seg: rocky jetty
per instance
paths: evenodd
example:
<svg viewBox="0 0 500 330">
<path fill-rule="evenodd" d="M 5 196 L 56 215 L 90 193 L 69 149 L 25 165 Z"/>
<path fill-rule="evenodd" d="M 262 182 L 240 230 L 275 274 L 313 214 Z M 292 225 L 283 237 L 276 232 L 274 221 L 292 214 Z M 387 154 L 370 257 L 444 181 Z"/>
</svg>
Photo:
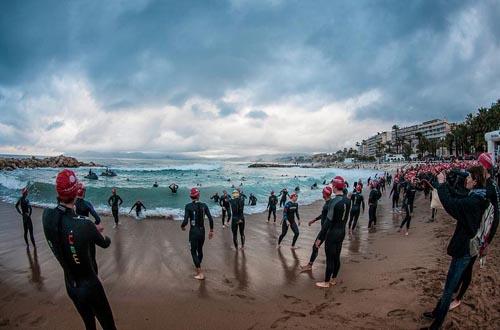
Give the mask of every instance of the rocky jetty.
<svg viewBox="0 0 500 330">
<path fill-rule="evenodd" d="M 29 158 L 0 158 L 0 170 L 5 170 L 9 171 L 14 170 L 18 168 L 44 168 L 48 167 L 57 168 L 74 168 L 82 166 L 94 167 L 101 166 L 93 162 L 87 163 L 78 161 L 78 160 L 72 157 L 68 157 L 63 155 L 59 155 L 61 156 L 42 158 L 31 157 Z"/>
<path fill-rule="evenodd" d="M 270 163 L 254 163 L 247 166 L 250 168 L 282 168 L 299 167 L 299 165 L 286 164 Z"/>
</svg>

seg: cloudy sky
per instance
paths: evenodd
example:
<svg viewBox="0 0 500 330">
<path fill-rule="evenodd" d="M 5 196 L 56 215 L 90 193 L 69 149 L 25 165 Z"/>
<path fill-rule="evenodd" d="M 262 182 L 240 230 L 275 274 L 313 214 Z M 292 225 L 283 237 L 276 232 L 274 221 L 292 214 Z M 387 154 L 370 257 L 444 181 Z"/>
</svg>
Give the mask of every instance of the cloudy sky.
<svg viewBox="0 0 500 330">
<path fill-rule="evenodd" d="M 402 125 L 439 117 L 455 122 L 481 106 L 488 106 L 500 98 L 500 2 L 495 0 L 473 1 L 381 1 L 287 1 L 283 0 L 169 1 L 138 0 L 104 1 L 0 1 L 0 153 L 49 154 L 88 151 L 140 151 L 185 153 L 207 156 L 248 155 L 265 153 L 330 151 L 351 146 L 357 141 L 379 131 L 389 129 L 395 123 Z"/>
</svg>

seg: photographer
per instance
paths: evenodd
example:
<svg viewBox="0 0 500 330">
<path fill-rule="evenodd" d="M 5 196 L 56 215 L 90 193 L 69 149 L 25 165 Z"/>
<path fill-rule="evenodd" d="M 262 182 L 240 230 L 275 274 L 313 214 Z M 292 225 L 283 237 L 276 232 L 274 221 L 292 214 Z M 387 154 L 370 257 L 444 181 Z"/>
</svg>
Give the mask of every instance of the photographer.
<svg viewBox="0 0 500 330">
<path fill-rule="evenodd" d="M 475 166 L 470 168 L 467 176 L 465 180 L 465 188 L 470 191 L 467 196 L 462 198 L 453 197 L 449 184 L 444 182 L 447 180 L 443 171 L 437 177 L 439 185 L 437 189 L 439 197 L 444 208 L 457 222 L 455 230 L 447 249 L 447 253 L 453 257 L 449 268 L 443 293 L 435 308 L 432 312 L 423 313 L 425 318 L 435 319 L 429 329 L 439 329 L 443 323 L 449 308 L 454 290 L 458 285 L 465 270 L 468 266 L 471 260 L 470 241 L 476 234 L 481 223 L 483 214 L 489 203 L 486 197 L 486 191 L 485 186 L 486 182 L 482 166 Z"/>
</svg>

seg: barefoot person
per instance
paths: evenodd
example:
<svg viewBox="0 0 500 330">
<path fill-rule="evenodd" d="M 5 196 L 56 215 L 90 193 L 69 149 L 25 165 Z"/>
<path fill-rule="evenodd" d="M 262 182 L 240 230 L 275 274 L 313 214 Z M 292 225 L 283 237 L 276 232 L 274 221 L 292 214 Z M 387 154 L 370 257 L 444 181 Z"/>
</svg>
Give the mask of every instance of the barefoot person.
<svg viewBox="0 0 500 330">
<path fill-rule="evenodd" d="M 345 229 L 347 220 L 349 216 L 350 200 L 343 196 L 343 190 L 345 187 L 345 183 L 343 178 L 337 175 L 332 182 L 333 193 L 336 197 L 330 202 L 327 215 L 327 219 L 322 227 L 315 244 L 318 249 L 323 241 L 325 242 L 326 266 L 324 282 L 317 282 L 316 286 L 323 288 L 327 288 L 332 285 L 336 285 L 336 280 L 340 267 L 340 257 L 342 245 L 345 235 Z"/>
<path fill-rule="evenodd" d="M 36 248 L 33 232 L 33 226 L 31 218 L 32 208 L 28 199 L 27 200 L 28 194 L 28 187 L 22 189 L 22 196 L 18 200 L 15 206 L 18 213 L 22 215 L 24 234 L 24 239 L 27 247 L 29 247 L 28 239 L 27 236 L 29 231 L 30 239 L 34 248 Z"/>
<path fill-rule="evenodd" d="M 452 197 L 449 185 L 445 184 L 446 180 L 444 172 L 440 173 L 437 177 L 439 185 L 437 189 L 440 200 L 446 212 L 457 221 L 456 227 L 447 249 L 447 252 L 452 258 L 446 279 L 443 293 L 433 311 L 424 313 L 424 317 L 434 319 L 429 329 L 439 329 L 442 325 L 448 312 L 454 291 L 460 283 L 463 274 L 469 265 L 474 253 L 471 249 L 471 240 L 476 234 L 480 226 L 483 215 L 490 202 L 486 199 L 485 179 L 482 166 L 476 166 L 469 169 L 465 184 L 465 188 L 469 190 L 469 194 L 462 198 Z"/>
<path fill-rule="evenodd" d="M 205 227 L 204 220 L 206 215 L 209 221 L 210 231 L 208 236 L 211 240 L 213 236 L 213 220 L 208 207 L 206 204 L 199 201 L 200 191 L 196 188 L 192 188 L 190 192 L 191 203 L 186 204 L 185 209 L 184 219 L 180 228 L 184 231 L 188 223 L 190 224 L 189 239 L 192 258 L 196 268 L 196 274 L 193 278 L 200 280 L 204 280 L 204 275 L 201 269 L 201 264 L 203 257 L 203 247 L 205 239 Z"/>
<path fill-rule="evenodd" d="M 298 206 L 297 202 L 298 196 L 295 192 L 290 195 L 290 200 L 286 203 L 283 211 L 282 228 L 282 234 L 279 236 L 278 245 L 279 248 L 283 239 L 286 235 L 289 227 L 293 230 L 294 235 L 291 248 L 295 250 L 295 245 L 299 235 L 299 231 L 298 226 L 300 226 L 300 217 L 298 211 Z M 298 222 L 298 225 L 295 220 L 296 215 Z"/>
<path fill-rule="evenodd" d="M 42 220 L 45 237 L 52 251 L 63 269 L 66 288 L 68 294 L 84 322 L 86 329 L 96 329 L 96 317 L 103 329 L 116 329 L 112 312 L 103 287 L 94 269 L 90 251 L 90 246 L 97 245 L 106 249 L 111 243 L 109 237 L 103 237 L 94 224 L 86 218 L 77 216 L 74 211 L 75 201 L 79 185 L 78 181 L 73 171 L 63 170 L 56 177 L 56 188 L 59 204 L 56 208 L 44 210 Z"/>
<path fill-rule="evenodd" d="M 109 198 L 108 201 L 108 205 L 111 206 L 112 212 L 113 217 L 115 222 L 113 228 L 116 228 L 119 224 L 119 207 L 123 202 L 123 201 L 120 196 L 116 194 L 116 188 L 112 188 L 112 194 Z"/>
<path fill-rule="evenodd" d="M 241 249 L 244 249 L 245 241 L 245 236 L 244 232 L 245 228 L 244 207 L 245 203 L 243 198 L 240 195 L 240 191 L 235 189 L 232 193 L 232 197 L 230 201 L 231 209 L 232 213 L 231 218 L 231 228 L 233 239 L 234 246 L 237 251 L 238 247 L 238 230 L 239 230 L 241 241 Z"/>
<path fill-rule="evenodd" d="M 322 228 L 327 218 L 331 196 L 333 192 L 332 188 L 330 186 L 326 186 L 322 192 L 323 198 L 325 202 L 322 209 L 322 213 L 314 219 L 308 222 L 309 227 L 310 226 L 317 221 L 321 219 L 321 228 Z M 312 251 L 309 262 L 306 266 L 301 266 L 301 272 L 309 271 L 313 269 L 312 268 L 314 262 L 317 257 L 319 249 L 319 246 L 316 246 L 316 242 L 319 238 L 319 232 L 313 244 Z M 324 242 L 321 241 L 320 245 Z"/>
<path fill-rule="evenodd" d="M 376 217 L 376 213 L 378 204 L 378 200 L 381 198 L 381 194 L 379 190 L 377 189 L 377 185 L 376 181 L 372 180 L 373 181 L 370 181 L 369 185 L 371 189 L 368 200 L 369 208 L 369 221 L 368 228 L 370 229 L 375 227 L 376 225 L 377 218 Z"/>
</svg>

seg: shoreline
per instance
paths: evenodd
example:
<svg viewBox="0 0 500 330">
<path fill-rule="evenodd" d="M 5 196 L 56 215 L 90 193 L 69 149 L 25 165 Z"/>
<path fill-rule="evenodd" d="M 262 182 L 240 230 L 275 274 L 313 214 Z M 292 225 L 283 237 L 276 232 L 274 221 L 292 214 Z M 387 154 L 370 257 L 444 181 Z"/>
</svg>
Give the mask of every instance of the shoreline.
<svg viewBox="0 0 500 330">
<path fill-rule="evenodd" d="M 221 228 L 220 217 L 215 217 L 215 238 L 205 242 L 205 257 L 202 265 L 208 278 L 200 283 L 192 278 L 194 270 L 188 248 L 187 233 L 180 231 L 180 223 L 173 221 L 136 221 L 128 217 L 121 217 L 122 225 L 116 230 L 111 229 L 112 219 L 108 217 L 101 219 L 112 242 L 110 249 L 97 249 L 99 271 L 119 329 L 135 329 L 147 327 L 154 329 L 174 328 L 179 329 L 206 328 L 208 323 L 215 329 L 309 328 L 326 329 L 335 324 L 347 329 L 374 328 L 408 329 L 428 325 L 420 320 L 421 313 L 432 308 L 442 291 L 443 279 L 449 263 L 445 248 L 453 230 L 453 222 L 440 212 L 436 223 L 426 223 L 430 210 L 422 195 L 418 195 L 410 236 L 405 237 L 395 232 L 401 219 L 389 213 L 387 192 L 379 205 L 379 224 L 376 233 L 367 233 L 367 211 L 360 216 L 359 229 L 351 239 L 346 237 L 343 247 L 339 283 L 336 287 L 326 290 L 316 288 L 313 283 L 323 277 L 325 257 L 322 249 L 311 273 L 298 274 L 298 265 L 306 263 L 319 227 L 304 224 L 321 212 L 322 201 L 301 207 L 300 212 L 303 221 L 296 251 L 288 249 L 292 234 L 288 234 L 281 249 L 276 249 L 276 240 L 281 231 L 281 226 L 266 223 L 266 215 L 261 213 L 247 216 L 246 236 L 247 244 L 245 251 L 233 251 L 230 230 Z M 11 205 L 0 203 L 0 215 L 4 220 L 0 225 L 0 316 L 0 325 L 6 328 L 38 328 L 65 329 L 83 327 L 80 318 L 66 294 L 60 268 L 45 242 L 40 221 L 41 209 L 34 210 L 33 219 L 38 250 L 36 256 L 25 249 L 19 217 Z M 497 308 L 500 302 L 500 291 L 496 286 L 500 276 L 499 244 L 493 241 L 485 270 L 475 269 L 473 281 L 461 307 L 450 313 L 446 321 L 452 329 L 500 326 Z M 196 308 L 196 316 L 191 315 Z"/>
</svg>

